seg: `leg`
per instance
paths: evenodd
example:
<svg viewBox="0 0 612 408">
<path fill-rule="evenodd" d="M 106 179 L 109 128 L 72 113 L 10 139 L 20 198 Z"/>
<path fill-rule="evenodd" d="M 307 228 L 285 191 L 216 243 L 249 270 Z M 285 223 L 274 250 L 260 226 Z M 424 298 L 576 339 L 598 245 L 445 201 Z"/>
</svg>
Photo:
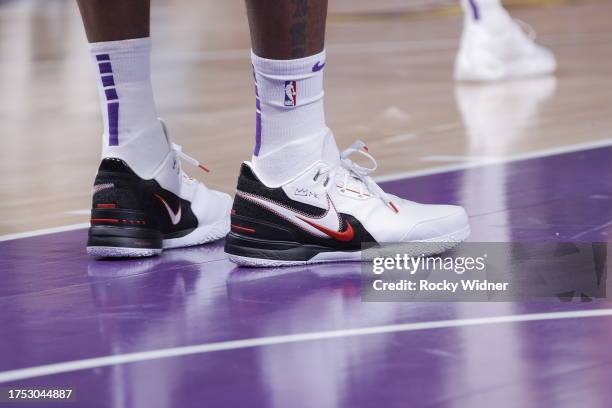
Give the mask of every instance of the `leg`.
<svg viewBox="0 0 612 408">
<path fill-rule="evenodd" d="M 363 142 L 357 142 L 340 154 L 332 134 L 325 124 L 323 104 L 323 74 L 325 63 L 324 43 L 326 0 L 247 0 L 251 36 L 256 99 L 256 142 L 252 161 L 242 166 L 232 213 L 231 231 L 226 240 L 225 249 L 231 260 L 241 265 L 258 266 L 275 266 L 337 261 L 356 261 L 361 259 L 361 249 L 363 244 L 420 241 L 436 241 L 430 248 L 420 247 L 420 254 L 437 253 L 452 247 L 465 238 L 469 232 L 465 210 L 455 206 L 420 206 L 387 194 L 368 176 L 376 167 L 375 161 Z M 352 153 L 361 154 L 374 163 L 368 167 L 361 167 L 347 158 Z M 351 99 L 348 103 L 359 103 Z"/>
<path fill-rule="evenodd" d="M 281 184 L 300 170 L 305 169 L 321 157 L 323 145 L 327 139 L 333 138 L 325 124 L 323 101 L 323 68 L 325 64 L 324 42 L 327 5 L 327 0 L 246 0 L 252 43 L 252 62 L 254 71 L 256 99 L 256 136 L 253 163 L 263 180 L 270 184 Z"/>
<path fill-rule="evenodd" d="M 79 6 L 90 45 L 90 50 L 96 71 L 99 96 L 104 128 L 102 156 L 119 158 L 127 162 L 140 177 L 149 178 L 168 153 L 168 145 L 159 122 L 152 89 L 150 67 L 151 43 L 149 31 L 150 0 L 78 0 Z"/>
<path fill-rule="evenodd" d="M 102 148 L 102 159 L 95 182 L 92 204 L 92 215 L 87 250 L 90 255 L 101 257 L 138 257 L 159 254 L 163 249 L 195 245 L 221 238 L 229 229 L 229 209 L 231 201 L 229 196 L 208 189 L 201 184 L 190 181 L 181 170 L 180 159 L 187 157 L 170 143 L 164 127 L 159 120 L 153 94 L 150 65 L 151 49 L 149 30 L 150 0 L 77 0 L 90 44 L 90 50 L 95 69 L 104 128 Z M 190 163 L 199 164 L 191 158 Z"/>
<path fill-rule="evenodd" d="M 246 0 L 253 52 L 260 57 L 269 59 L 284 60 L 307 57 L 322 52 L 324 47 L 325 30 L 328 0 Z"/>
<path fill-rule="evenodd" d="M 91 43 L 107 41 L 114 41 L 139 38 L 149 37 L 150 13 L 150 0 L 77 0 L 81 14 L 88 40 Z"/>
</svg>

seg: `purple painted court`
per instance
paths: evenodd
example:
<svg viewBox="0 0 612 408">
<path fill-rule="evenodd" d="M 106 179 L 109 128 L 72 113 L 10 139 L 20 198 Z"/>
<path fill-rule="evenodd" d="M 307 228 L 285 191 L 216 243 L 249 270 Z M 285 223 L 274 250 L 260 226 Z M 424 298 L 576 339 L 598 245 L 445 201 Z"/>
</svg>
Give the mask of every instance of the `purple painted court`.
<svg viewBox="0 0 612 408">
<path fill-rule="evenodd" d="M 606 300 L 506 303 L 366 303 L 361 301 L 359 263 L 263 270 L 239 269 L 226 260 L 221 243 L 192 249 L 167 251 L 162 257 L 131 261 L 97 261 L 85 256 L 86 229 L 0 242 L 0 265 L 3 281 L 0 290 L 0 387 L 73 389 L 77 400 L 64 405 L 83 407 L 536 407 L 612 407 L 612 307 Z M 458 203 L 466 207 L 472 221 L 472 242 L 512 241 L 519 242 L 611 242 L 612 226 L 612 146 L 384 182 L 385 190 L 417 201 Z"/>
</svg>

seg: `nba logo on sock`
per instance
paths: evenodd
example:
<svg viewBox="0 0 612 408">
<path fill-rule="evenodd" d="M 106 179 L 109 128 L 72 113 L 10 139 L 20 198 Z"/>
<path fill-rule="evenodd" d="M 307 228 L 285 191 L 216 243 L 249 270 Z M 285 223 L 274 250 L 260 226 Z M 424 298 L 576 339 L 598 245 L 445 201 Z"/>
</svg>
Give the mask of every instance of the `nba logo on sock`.
<svg viewBox="0 0 612 408">
<path fill-rule="evenodd" d="M 297 85 L 296 81 L 285 81 L 285 95 L 284 106 L 288 106 L 293 107 L 297 106 Z"/>
</svg>

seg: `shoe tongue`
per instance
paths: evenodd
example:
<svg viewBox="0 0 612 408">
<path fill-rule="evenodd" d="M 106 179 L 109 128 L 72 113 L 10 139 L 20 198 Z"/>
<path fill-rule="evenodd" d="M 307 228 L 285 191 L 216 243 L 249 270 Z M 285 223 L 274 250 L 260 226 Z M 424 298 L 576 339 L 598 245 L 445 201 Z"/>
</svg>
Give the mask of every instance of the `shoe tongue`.
<svg viewBox="0 0 612 408">
<path fill-rule="evenodd" d="M 340 160 L 340 153 L 333 135 L 330 131 L 326 136 L 323 144 L 321 157 L 323 161 L 327 163 L 331 166 L 335 166 L 339 164 Z"/>
<path fill-rule="evenodd" d="M 169 148 L 170 149 L 172 149 L 172 143 L 170 139 L 169 131 L 166 124 L 162 119 L 158 119 L 159 122 L 161 126 L 162 130 L 163 133 Z"/>
<path fill-rule="evenodd" d="M 351 193 L 358 195 L 360 191 L 364 195 L 371 195 L 366 185 L 359 179 L 353 176 L 350 171 L 340 166 L 336 172 L 335 181 L 337 188 L 344 189 Z M 346 178 L 346 184 L 344 183 Z M 345 174 L 347 176 L 345 179 Z"/>
<path fill-rule="evenodd" d="M 333 134 L 330 131 L 326 138 L 323 146 L 322 157 L 323 161 L 331 167 L 336 167 L 335 182 L 336 186 L 349 192 L 355 192 L 355 195 L 358 195 L 360 190 L 364 194 L 370 194 L 370 193 L 366 185 L 359 179 L 353 176 L 352 173 L 342 166 L 341 165 L 341 154 L 338 148 Z M 346 180 L 346 185 L 344 185 L 345 181 L 345 175 L 347 175 Z"/>
</svg>

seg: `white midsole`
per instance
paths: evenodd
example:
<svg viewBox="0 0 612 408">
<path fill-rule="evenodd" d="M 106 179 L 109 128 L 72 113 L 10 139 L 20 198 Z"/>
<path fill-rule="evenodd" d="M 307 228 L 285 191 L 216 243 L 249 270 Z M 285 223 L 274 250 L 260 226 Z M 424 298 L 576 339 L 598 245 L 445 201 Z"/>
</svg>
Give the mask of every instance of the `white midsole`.
<svg viewBox="0 0 612 408">
<path fill-rule="evenodd" d="M 230 220 L 229 216 L 223 218 L 212 224 L 200 226 L 190 233 L 182 237 L 170 239 L 163 239 L 163 248 L 168 249 L 193 246 L 215 241 L 224 237 L 230 230 Z"/>
</svg>

